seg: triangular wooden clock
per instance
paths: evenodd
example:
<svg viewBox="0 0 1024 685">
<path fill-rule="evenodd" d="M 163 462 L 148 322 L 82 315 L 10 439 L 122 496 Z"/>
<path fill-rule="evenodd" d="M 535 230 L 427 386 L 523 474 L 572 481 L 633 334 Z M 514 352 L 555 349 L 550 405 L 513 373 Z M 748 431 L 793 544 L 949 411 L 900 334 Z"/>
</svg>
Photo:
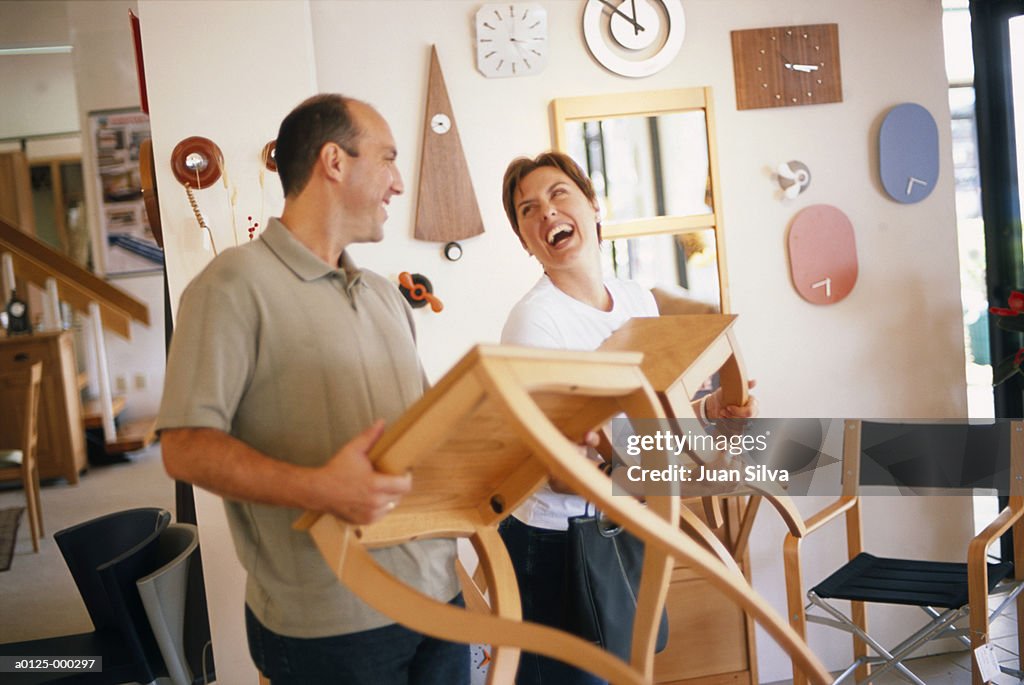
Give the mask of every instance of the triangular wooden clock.
<svg viewBox="0 0 1024 685">
<path fill-rule="evenodd" d="M 438 58 L 436 47 L 432 46 L 419 181 L 414 237 L 420 240 L 440 242 L 458 241 L 481 234 L 485 230 L 470 176 Z"/>
</svg>

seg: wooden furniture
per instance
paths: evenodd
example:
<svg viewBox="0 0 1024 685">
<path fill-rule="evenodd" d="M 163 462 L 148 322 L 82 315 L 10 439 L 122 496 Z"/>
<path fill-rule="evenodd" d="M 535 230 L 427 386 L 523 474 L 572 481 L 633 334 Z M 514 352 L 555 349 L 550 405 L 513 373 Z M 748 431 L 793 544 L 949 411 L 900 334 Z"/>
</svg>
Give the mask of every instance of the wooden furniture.
<svg viewBox="0 0 1024 685">
<path fill-rule="evenodd" d="M 662 317 L 632 319 L 603 343 L 601 350 L 643 352 L 641 368 L 658 395 L 667 416 L 696 420 L 690 401 L 704 382 L 717 372 L 726 404 L 744 405 L 748 399 L 746 374 L 732 328 L 737 316 L 713 314 L 668 315 L 675 311 L 691 311 L 691 301 L 674 299 L 663 294 L 658 300 Z M 754 685 L 758 682 L 753 620 L 683 561 L 673 570 L 667 601 L 670 624 L 670 639 L 666 649 L 655 658 L 655 682 L 692 685 L 730 682 Z M 745 490 L 733 497 L 704 497 L 702 502 L 686 502 L 693 510 L 702 509 L 707 522 L 749 582 L 750 568 L 747 544 L 762 495 Z M 767 496 L 789 525 L 796 526 L 798 517 L 789 500 L 771 495 Z"/>
<path fill-rule="evenodd" d="M 11 407 L 13 414 L 20 414 L 22 429 L 21 438 L 17 449 L 0 449 L 0 472 L 6 471 L 19 473 L 25 495 L 34 552 L 39 552 L 39 539 L 44 535 L 41 511 L 39 476 L 37 457 L 39 400 L 41 392 L 42 378 L 42 362 L 36 362 L 24 370 L 19 379 L 16 375 L 0 376 L 0 392 L 23 397 L 22 402 Z"/>
<path fill-rule="evenodd" d="M 40 399 L 38 457 L 39 475 L 42 479 L 61 477 L 76 485 L 80 472 L 86 468 L 87 462 L 72 333 L 66 330 L 0 338 L 0 378 L 22 375 L 26 367 L 40 361 L 43 365 L 42 391 Z M 23 429 L 15 415 L 9 412 L 0 412 L 0 444 L 14 444 Z M 13 392 L 0 387 L 0 407 L 17 406 L 22 401 Z"/>
<path fill-rule="evenodd" d="M 663 417 L 657 399 L 639 367 L 640 355 L 492 347 L 475 347 L 382 436 L 369 455 L 380 472 L 392 473 L 413 472 L 413 489 L 387 517 L 370 526 L 351 525 L 335 517 L 308 512 L 295 525 L 309 530 L 329 566 L 349 589 L 377 610 L 415 630 L 444 639 L 495 645 L 489 683 L 512 683 L 520 649 L 562 659 L 617 684 L 653 683 L 655 639 L 673 560 L 682 560 L 693 573 L 757 620 L 814 683 L 831 682 L 826 671 L 789 626 L 753 590 L 700 521 L 681 508 L 679 497 L 648 497 L 646 508 L 631 497 L 613 496 L 611 481 L 577 449 L 584 434 L 623 412 L 633 419 Z M 645 542 L 646 552 L 635 620 L 631 663 L 627 664 L 593 644 L 553 628 L 523 622 L 514 570 L 496 529 L 497 524 L 550 477 L 559 478 Z M 430 599 L 397 580 L 376 564 L 366 548 L 431 537 L 466 537 L 475 547 L 490 595 L 490 613 L 464 610 Z M 682 518 L 694 536 L 687 536 L 676 523 Z"/>
<path fill-rule="evenodd" d="M 784 555 L 788 610 L 792 626 L 803 636 L 808 622 L 820 623 L 852 633 L 854 662 L 848 669 L 859 683 L 870 675 L 882 677 L 884 670 L 898 668 L 905 679 L 917 683 L 899 663 L 929 640 L 950 635 L 954 623 L 969 613 L 969 632 L 957 638 L 973 651 L 993 640 L 988 623 L 1013 602 L 1018 616 L 1024 615 L 1024 514 L 1024 422 L 1017 420 L 989 424 L 945 422 L 901 424 L 846 420 L 843 432 L 842 490 L 839 499 L 808 518 L 802 534 L 791 532 L 785 538 Z M 956 488 L 995 487 L 1009 495 L 1007 506 L 971 540 L 966 551 L 966 563 L 937 563 L 927 561 L 871 558 L 863 553 L 860 486 L 896 484 L 909 488 Z M 848 564 L 805 594 L 800 549 L 804 538 L 842 517 L 845 521 Z M 895 647 L 885 648 L 868 635 L 866 601 L 920 606 L 934 621 Z M 988 557 L 989 547 L 1008 531 L 1012 531 L 1014 559 L 1012 563 L 992 564 Z M 1016 642 L 1018 657 L 1024 653 L 1024 627 L 1018 619 Z M 829 605 L 831 599 L 849 600 L 849 616 Z M 973 685 L 984 683 L 976 659 L 971 659 Z M 794 685 L 806 684 L 802 674 L 794 673 Z M 868 656 L 869 646 L 880 657 Z M 962 483 L 953 479 L 973 479 Z M 822 615 L 810 612 L 816 607 Z"/>
</svg>

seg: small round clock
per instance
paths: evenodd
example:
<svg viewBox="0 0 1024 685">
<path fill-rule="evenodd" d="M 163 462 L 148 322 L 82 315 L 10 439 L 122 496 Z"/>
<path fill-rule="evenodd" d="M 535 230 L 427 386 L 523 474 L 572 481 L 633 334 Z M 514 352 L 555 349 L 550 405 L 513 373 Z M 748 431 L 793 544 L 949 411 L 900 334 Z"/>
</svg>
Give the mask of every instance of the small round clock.
<svg viewBox="0 0 1024 685">
<path fill-rule="evenodd" d="M 665 68 L 677 55 L 683 43 L 685 32 L 685 18 L 681 0 L 588 0 L 583 15 L 583 33 L 588 48 L 595 59 L 607 69 L 619 75 L 638 78 L 651 75 Z"/>
<path fill-rule="evenodd" d="M 441 135 L 448 133 L 451 128 L 451 120 L 449 116 L 444 113 L 436 113 L 431 117 L 430 124 L 430 129 L 435 133 Z"/>
<path fill-rule="evenodd" d="M 538 73 L 544 69 L 547 62 L 548 40 L 547 12 L 539 3 L 502 3 L 484 5 L 476 13 L 476 26 L 477 68 L 485 76 L 495 78 L 512 77 Z"/>
</svg>

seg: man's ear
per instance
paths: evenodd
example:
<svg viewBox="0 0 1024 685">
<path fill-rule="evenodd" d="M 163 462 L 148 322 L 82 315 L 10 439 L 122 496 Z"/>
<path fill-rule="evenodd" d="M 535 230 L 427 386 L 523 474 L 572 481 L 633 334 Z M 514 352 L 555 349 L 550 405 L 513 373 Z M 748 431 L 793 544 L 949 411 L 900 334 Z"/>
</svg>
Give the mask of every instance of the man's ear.
<svg viewBox="0 0 1024 685">
<path fill-rule="evenodd" d="M 344 173 L 347 160 L 347 156 L 341 148 L 335 142 L 327 142 L 321 148 L 318 158 L 319 162 L 328 178 L 340 178 Z"/>
</svg>

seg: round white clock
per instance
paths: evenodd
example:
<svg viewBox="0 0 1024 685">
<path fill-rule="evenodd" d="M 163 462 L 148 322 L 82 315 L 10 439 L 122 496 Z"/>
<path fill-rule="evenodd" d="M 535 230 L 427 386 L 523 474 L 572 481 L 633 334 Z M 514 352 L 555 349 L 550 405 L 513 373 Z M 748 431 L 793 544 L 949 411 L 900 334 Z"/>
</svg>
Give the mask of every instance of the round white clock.
<svg viewBox="0 0 1024 685">
<path fill-rule="evenodd" d="M 685 32 L 685 18 L 681 0 L 588 0 L 583 14 L 583 32 L 586 43 L 593 57 L 607 69 L 622 76 L 645 77 L 664 69 L 677 55 L 683 43 Z"/>
<path fill-rule="evenodd" d="M 446 134 L 451 128 L 451 119 L 444 113 L 435 113 L 430 120 L 430 127 L 432 131 L 440 135 Z"/>
<path fill-rule="evenodd" d="M 481 6 L 476 15 L 477 68 L 487 77 L 512 77 L 538 73 L 543 70 L 547 63 L 548 35 L 546 10 L 538 3 L 498 3 Z"/>
</svg>

